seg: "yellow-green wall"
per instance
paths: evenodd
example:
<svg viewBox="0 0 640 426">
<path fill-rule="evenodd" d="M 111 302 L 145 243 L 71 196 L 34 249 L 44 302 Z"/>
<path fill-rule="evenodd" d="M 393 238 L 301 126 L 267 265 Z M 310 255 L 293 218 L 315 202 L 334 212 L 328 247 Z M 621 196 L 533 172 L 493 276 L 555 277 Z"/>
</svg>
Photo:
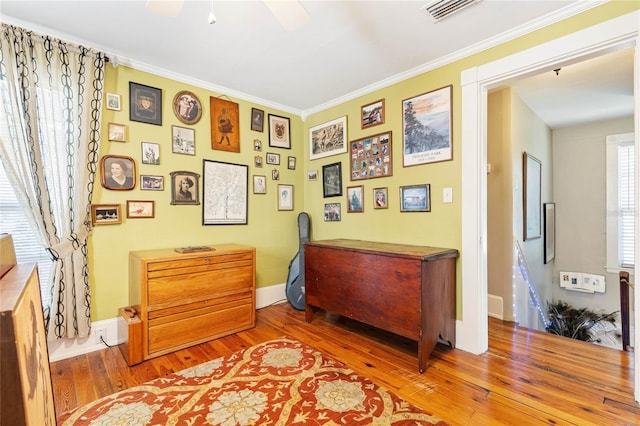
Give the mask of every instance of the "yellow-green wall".
<svg viewBox="0 0 640 426">
<path fill-rule="evenodd" d="M 119 122 L 128 126 L 128 143 L 102 141 L 101 154 L 130 155 L 140 164 L 140 141 L 161 143 L 161 164 L 157 166 L 139 164 L 138 174 L 162 174 L 168 183 L 169 171 L 182 170 L 202 172 L 202 160 L 207 159 L 249 165 L 249 175 L 260 174 L 267 176 L 267 195 L 254 195 L 249 184 L 249 225 L 202 226 L 202 206 L 170 206 L 170 191 L 110 191 L 96 186 L 93 203 L 126 203 L 127 198 L 156 200 L 156 217 L 152 219 L 126 219 L 121 225 L 99 225 L 93 230 L 90 242 L 93 307 L 92 311 L 94 320 L 116 317 L 118 307 L 128 305 L 127 276 L 127 259 L 129 250 L 233 242 L 254 245 L 257 249 L 257 285 L 262 288 L 286 281 L 288 263 L 297 250 L 298 235 L 296 217 L 301 210 L 311 214 L 311 239 L 350 238 L 461 248 L 461 137 L 461 105 L 460 72 L 486 63 L 638 9 L 640 5 L 638 1 L 614 1 L 517 39 L 310 116 L 304 121 L 299 117 L 234 98 L 240 105 L 241 153 L 230 153 L 210 149 L 208 97 L 224 95 L 124 67 L 107 67 L 105 92 L 121 94 L 123 107 L 119 112 L 104 110 L 103 122 Z M 449 85 L 453 85 L 453 161 L 402 168 L 402 100 Z M 347 115 L 349 141 L 391 129 L 393 137 L 393 176 L 356 182 L 349 181 L 349 153 L 309 161 L 308 128 Z M 171 154 L 170 141 L 171 124 L 180 125 L 171 110 L 171 99 L 180 90 L 192 90 L 206 105 L 202 120 L 196 124 L 196 156 Z M 128 121 L 128 81 L 162 88 L 164 98 L 163 127 Z M 268 149 L 268 134 L 251 132 L 249 120 L 252 106 L 291 118 L 292 150 Z M 343 169 L 343 193 L 347 186 L 364 184 L 364 213 L 346 213 L 345 197 L 322 198 L 322 165 L 341 161 Z M 399 208 L 399 185 L 430 183 L 432 211 L 427 213 L 400 213 Z M 385 124 L 362 131 L 359 126 L 361 105 L 385 98 Z M 255 169 L 253 143 L 255 137 L 263 141 L 262 157 L 267 151 L 281 154 L 280 182 L 271 181 L 272 166 Z M 295 211 L 277 211 L 276 183 L 294 184 L 295 188 Z M 341 202 L 343 219 L 339 222 L 323 222 L 323 205 L 328 202 Z M 372 190 L 376 187 L 387 187 L 389 191 L 389 209 L 373 210 Z M 442 203 L 442 190 L 445 186 L 453 189 L 453 204 Z M 287 170 L 286 158 L 289 154 L 297 158 L 297 170 Z M 306 170 L 318 170 L 319 179 L 311 182 L 306 179 Z M 458 300 L 460 300 L 460 271 L 458 266 Z M 458 302 L 457 316 L 461 317 L 461 306 Z"/>
</svg>

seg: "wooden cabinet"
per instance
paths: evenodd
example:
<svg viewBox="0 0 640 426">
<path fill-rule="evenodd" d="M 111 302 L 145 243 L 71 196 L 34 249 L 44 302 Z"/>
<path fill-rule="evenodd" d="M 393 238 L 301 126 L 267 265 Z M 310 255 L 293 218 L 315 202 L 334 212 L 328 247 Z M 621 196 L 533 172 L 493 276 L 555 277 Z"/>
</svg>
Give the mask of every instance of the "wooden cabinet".
<svg viewBox="0 0 640 426">
<path fill-rule="evenodd" d="M 140 360 L 145 360 L 190 346 L 254 327 L 255 321 L 255 248 L 234 244 L 211 246 L 216 250 L 190 253 L 179 253 L 172 249 L 151 250 L 130 252 L 129 261 L 129 277 L 130 303 L 139 314 L 142 334 L 140 349 L 141 356 L 137 356 L 136 348 L 128 345 L 137 340 L 129 336 L 128 342 L 121 346 L 130 365 Z"/>
<path fill-rule="evenodd" d="M 440 337 L 455 347 L 455 265 L 458 252 L 452 249 L 340 239 L 304 243 L 306 321 L 310 323 L 317 308 L 324 309 L 414 340 L 418 342 L 419 371 L 423 373 L 428 358 Z"/>
</svg>

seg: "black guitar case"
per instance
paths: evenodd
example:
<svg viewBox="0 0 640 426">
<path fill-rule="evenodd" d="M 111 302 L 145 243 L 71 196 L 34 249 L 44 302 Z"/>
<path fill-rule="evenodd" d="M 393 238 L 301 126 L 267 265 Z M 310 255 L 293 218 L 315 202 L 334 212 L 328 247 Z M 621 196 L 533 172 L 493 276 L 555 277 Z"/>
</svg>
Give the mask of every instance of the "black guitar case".
<svg viewBox="0 0 640 426">
<path fill-rule="evenodd" d="M 304 242 L 309 241 L 309 233 L 310 225 L 309 216 L 306 212 L 302 212 L 298 215 L 299 241 L 299 248 L 298 253 L 294 256 L 289 265 L 288 277 L 285 288 L 285 292 L 287 299 L 296 310 L 305 310 L 305 295 L 304 258 Z"/>
</svg>

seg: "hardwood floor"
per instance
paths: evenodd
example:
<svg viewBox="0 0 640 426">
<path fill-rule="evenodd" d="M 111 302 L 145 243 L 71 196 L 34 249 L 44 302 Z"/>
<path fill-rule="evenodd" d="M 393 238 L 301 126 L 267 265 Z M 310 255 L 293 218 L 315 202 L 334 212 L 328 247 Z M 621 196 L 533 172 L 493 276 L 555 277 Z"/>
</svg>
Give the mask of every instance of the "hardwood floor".
<svg viewBox="0 0 640 426">
<path fill-rule="evenodd" d="M 345 363 L 350 368 L 392 391 L 401 397 L 454 425 L 521 425 L 544 424 L 571 425 L 640 425 L 640 407 L 633 399 L 633 354 L 520 328 L 512 324 L 489 318 L 489 351 L 479 356 L 439 344 L 430 359 L 427 370 L 421 375 L 417 369 L 417 346 L 414 342 L 332 314 L 318 312 L 311 323 L 304 322 L 304 312 L 295 311 L 287 302 L 262 309 L 257 314 L 257 326 L 253 329 L 150 360 L 131 368 L 127 366 L 117 346 L 51 364 L 55 403 L 58 414 L 107 395 L 267 340 L 286 335 L 303 342 Z"/>
</svg>

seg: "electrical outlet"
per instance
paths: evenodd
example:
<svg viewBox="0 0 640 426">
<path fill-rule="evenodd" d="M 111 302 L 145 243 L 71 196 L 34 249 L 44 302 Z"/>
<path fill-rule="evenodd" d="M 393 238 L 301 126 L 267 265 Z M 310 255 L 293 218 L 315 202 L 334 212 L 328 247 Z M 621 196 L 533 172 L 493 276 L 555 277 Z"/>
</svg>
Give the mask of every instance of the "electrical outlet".
<svg viewBox="0 0 640 426">
<path fill-rule="evenodd" d="M 106 343 L 107 339 L 107 332 L 106 328 L 98 328 L 100 329 L 95 329 L 94 333 L 95 337 L 95 343 L 97 344 L 101 344 Z"/>
</svg>

